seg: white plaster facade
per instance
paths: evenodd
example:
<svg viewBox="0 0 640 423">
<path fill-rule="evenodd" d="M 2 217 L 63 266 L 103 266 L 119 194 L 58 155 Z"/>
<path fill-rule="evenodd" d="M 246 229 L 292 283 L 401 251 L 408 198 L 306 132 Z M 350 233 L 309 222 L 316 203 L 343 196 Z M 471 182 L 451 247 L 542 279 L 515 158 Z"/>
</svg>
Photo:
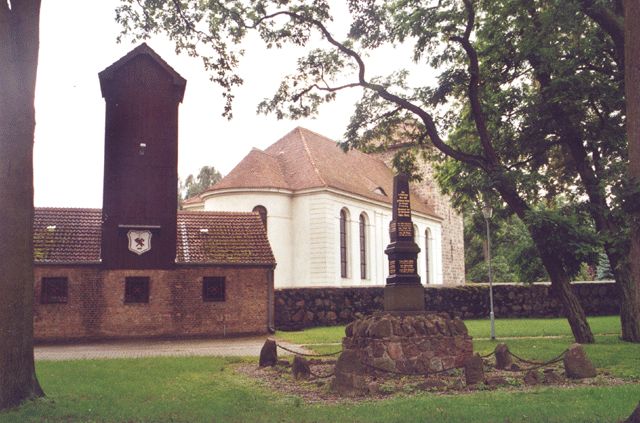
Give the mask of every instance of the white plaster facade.
<svg viewBox="0 0 640 423">
<path fill-rule="evenodd" d="M 393 173 L 380 159 L 354 150 L 343 152 L 335 142 L 304 128 L 297 128 L 263 151 L 254 149 L 225 177 L 198 197 L 187 200 L 182 207 L 189 210 L 252 212 L 261 205 L 267 211 L 267 234 L 277 263 L 274 282 L 276 288 L 295 287 L 335 287 L 384 285 L 388 274 L 388 261 L 384 251 L 390 242 L 388 230 L 392 215 L 391 201 Z M 415 238 L 420 250 L 417 261 L 422 284 L 451 284 L 442 268 L 447 256 L 443 252 L 443 227 L 446 222 L 436 213 L 433 201 L 428 202 L 411 188 L 411 199 Z M 340 210 L 346 210 L 346 276 L 342 271 Z M 365 247 L 366 275 L 361 277 L 360 216 L 365 218 Z"/>
<path fill-rule="evenodd" d="M 275 288 L 322 286 L 334 287 L 384 285 L 388 272 L 388 262 L 384 250 L 389 243 L 389 224 L 391 220 L 391 206 L 385 203 L 374 201 L 334 189 L 313 189 L 297 192 L 279 189 L 227 189 L 208 193 L 203 196 L 203 202 L 195 208 L 211 211 L 251 211 L 258 205 L 267 209 L 267 233 L 277 264 L 275 271 Z M 417 243 L 421 250 L 418 257 L 418 271 L 423 284 L 442 284 L 441 220 L 413 211 L 413 219 Z M 340 236 L 340 212 L 343 208 L 348 212 L 347 239 L 347 278 L 341 277 Z M 361 214 L 365 215 L 366 277 L 361 278 L 359 223 Z M 431 235 L 427 247 L 427 234 Z"/>
</svg>

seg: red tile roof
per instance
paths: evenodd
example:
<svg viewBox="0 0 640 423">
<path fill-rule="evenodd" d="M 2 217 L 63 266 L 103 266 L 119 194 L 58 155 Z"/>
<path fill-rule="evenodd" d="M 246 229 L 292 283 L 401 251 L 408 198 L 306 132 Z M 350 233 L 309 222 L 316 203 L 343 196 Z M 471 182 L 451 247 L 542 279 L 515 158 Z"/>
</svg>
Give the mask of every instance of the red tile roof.
<svg viewBox="0 0 640 423">
<path fill-rule="evenodd" d="M 275 260 L 261 220 L 258 213 L 212 212 L 178 212 L 178 222 L 176 263 L 193 264 L 275 265 Z M 50 208 L 36 208 L 34 218 L 34 262 L 40 264 L 86 264 L 99 263 L 101 258 L 101 227 L 102 211 L 97 209 Z"/>
<path fill-rule="evenodd" d="M 234 169 L 220 181 L 214 185 L 212 189 L 219 190 L 227 188 L 274 188 L 291 189 L 289 178 L 285 174 L 278 157 L 272 155 L 255 148 L 253 148 L 245 158 L 236 165 Z"/>
<path fill-rule="evenodd" d="M 344 152 L 336 142 L 307 129 L 298 127 L 269 147 L 263 152 L 254 148 L 227 176 L 203 193 L 200 198 L 204 197 L 208 193 L 226 189 L 243 188 L 279 188 L 294 191 L 315 188 L 333 188 L 374 200 L 391 203 L 393 188 L 393 172 L 380 160 L 357 150 L 351 150 Z M 436 217 L 433 205 L 427 204 L 424 198 L 412 190 L 412 209 Z"/>
<path fill-rule="evenodd" d="M 223 212 L 209 212 L 203 211 L 195 212 L 183 211 L 178 213 L 177 263 L 240 264 L 269 265 L 275 264 L 275 260 L 263 225 L 259 215 L 255 213 Z"/>
<path fill-rule="evenodd" d="M 39 263 L 99 263 L 101 255 L 101 227 L 102 211 L 98 209 L 44 208 L 36 208 L 34 216 L 34 262 Z"/>
</svg>

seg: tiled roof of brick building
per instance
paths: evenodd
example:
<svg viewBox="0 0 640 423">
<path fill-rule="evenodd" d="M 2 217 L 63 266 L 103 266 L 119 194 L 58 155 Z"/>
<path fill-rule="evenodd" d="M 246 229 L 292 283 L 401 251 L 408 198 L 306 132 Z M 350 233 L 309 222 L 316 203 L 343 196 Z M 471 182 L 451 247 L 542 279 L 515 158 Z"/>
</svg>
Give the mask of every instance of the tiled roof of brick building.
<svg viewBox="0 0 640 423">
<path fill-rule="evenodd" d="M 34 262 L 39 263 L 96 263 L 100 261 L 101 243 L 101 225 L 102 213 L 100 209 L 45 208 L 36 208 L 34 216 Z"/>
<path fill-rule="evenodd" d="M 271 265 L 276 263 L 261 220 L 258 213 L 209 212 L 178 212 L 177 253 L 176 263 L 219 264 Z M 97 209 L 50 208 L 36 208 L 34 218 L 34 262 L 41 264 L 84 264 L 99 263 L 101 256 L 101 227 L 102 211 Z"/>
<path fill-rule="evenodd" d="M 257 213 L 221 212 L 178 212 L 177 262 L 186 263 L 244 264 L 276 264 L 262 221 Z"/>
<path fill-rule="evenodd" d="M 208 193 L 228 189 L 277 188 L 295 191 L 316 188 L 333 188 L 374 200 L 391 203 L 393 188 L 393 172 L 380 160 L 357 150 L 350 150 L 345 153 L 336 142 L 307 129 L 298 127 L 269 147 L 264 152 L 254 149 L 227 175 L 203 194 L 200 199 Z M 434 207 L 412 190 L 412 209 L 435 217 Z M 198 201 L 188 200 L 189 204 Z"/>
</svg>

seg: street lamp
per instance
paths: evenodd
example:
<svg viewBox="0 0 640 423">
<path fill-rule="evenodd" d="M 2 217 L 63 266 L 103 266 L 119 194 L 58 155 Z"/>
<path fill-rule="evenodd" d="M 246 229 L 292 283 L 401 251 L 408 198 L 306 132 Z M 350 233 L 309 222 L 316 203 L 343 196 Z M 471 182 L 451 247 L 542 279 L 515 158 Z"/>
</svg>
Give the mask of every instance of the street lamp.
<svg viewBox="0 0 640 423">
<path fill-rule="evenodd" d="M 489 285 L 490 307 L 490 332 L 491 340 L 495 340 L 495 321 L 494 317 L 493 294 L 492 277 L 491 254 L 490 228 L 489 221 L 492 216 L 492 208 L 488 202 L 487 200 L 482 208 L 482 213 L 486 223 L 487 249 L 488 269 Z"/>
</svg>

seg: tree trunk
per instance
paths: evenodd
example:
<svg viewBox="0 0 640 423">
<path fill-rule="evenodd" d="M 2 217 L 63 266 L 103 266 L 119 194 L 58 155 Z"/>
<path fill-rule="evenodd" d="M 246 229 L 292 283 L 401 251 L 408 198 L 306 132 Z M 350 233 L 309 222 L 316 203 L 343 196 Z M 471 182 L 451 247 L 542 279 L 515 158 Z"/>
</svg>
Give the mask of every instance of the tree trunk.
<svg viewBox="0 0 640 423">
<path fill-rule="evenodd" d="M 640 316 L 633 304 L 633 284 L 627 262 L 627 251 L 621 251 L 620 245 L 616 246 L 613 239 L 620 230 L 620 223 L 616 222 L 606 200 L 605 188 L 602 183 L 601 175 L 603 171 L 595 160 L 590 159 L 584 144 L 581 130 L 572 124 L 569 115 L 561 104 L 547 98 L 546 100 L 550 105 L 554 117 L 562 131 L 561 141 L 568 147 L 568 151 L 583 184 L 586 193 L 589 198 L 589 211 L 593 219 L 598 234 L 604 241 L 604 249 L 610 262 L 615 279 L 621 290 L 621 306 L 620 310 L 622 333 L 622 338 L 628 340 L 637 339 L 637 335 L 640 329 Z M 548 86 L 550 82 L 550 75 L 540 70 L 541 66 L 541 58 L 532 56 L 530 60 L 537 72 L 537 78 L 543 88 Z"/>
<path fill-rule="evenodd" d="M 566 272 L 560 259 L 547 251 L 545 247 L 545 240 L 546 234 L 534 229 L 527 220 L 528 207 L 505 177 L 494 177 L 495 187 L 500 193 L 503 199 L 525 224 L 537 248 L 544 266 L 550 278 L 553 292 L 560 301 L 576 342 L 581 343 L 594 343 L 595 339 L 588 323 L 583 309 L 577 297 L 571 289 L 570 279 Z"/>
<path fill-rule="evenodd" d="M 640 343 L 640 315 L 638 295 L 638 276 L 637 274 L 635 280 L 630 277 L 629 272 L 627 272 L 627 280 L 623 283 L 619 283 L 620 288 L 621 302 L 620 316 L 621 320 L 621 338 L 626 341 Z M 640 249 L 636 249 L 636 253 L 640 259 Z M 640 237 L 640 233 L 635 235 Z M 631 254 L 635 254 L 632 249 Z"/>
<path fill-rule="evenodd" d="M 538 248 L 543 263 L 550 277 L 552 285 L 552 293 L 557 296 L 561 303 L 566 317 L 570 326 L 576 342 L 583 344 L 590 343 L 594 343 L 595 339 L 587 322 L 586 315 L 578 299 L 572 289 L 569 278 L 562 266 L 560 260 L 540 248 Z"/>
<path fill-rule="evenodd" d="M 0 409 L 7 408 L 43 394 L 35 375 L 33 348 L 33 288 L 34 282 L 32 240 L 33 214 L 33 146 L 35 123 L 34 99 L 38 53 L 40 0 L 14 0 L 9 2 L 0 1 L 0 236 L 0 359 Z"/>
<path fill-rule="evenodd" d="M 631 245 L 629 257 L 630 269 L 630 278 L 629 283 L 622 287 L 622 306 L 621 315 L 623 335 L 623 339 L 635 342 L 640 342 L 640 55 L 638 51 L 640 44 L 640 0 L 625 0 L 625 72 L 626 118 L 629 152 L 629 176 L 635 187 L 634 196 L 631 201 L 635 207 L 630 213 L 631 229 Z"/>
</svg>

